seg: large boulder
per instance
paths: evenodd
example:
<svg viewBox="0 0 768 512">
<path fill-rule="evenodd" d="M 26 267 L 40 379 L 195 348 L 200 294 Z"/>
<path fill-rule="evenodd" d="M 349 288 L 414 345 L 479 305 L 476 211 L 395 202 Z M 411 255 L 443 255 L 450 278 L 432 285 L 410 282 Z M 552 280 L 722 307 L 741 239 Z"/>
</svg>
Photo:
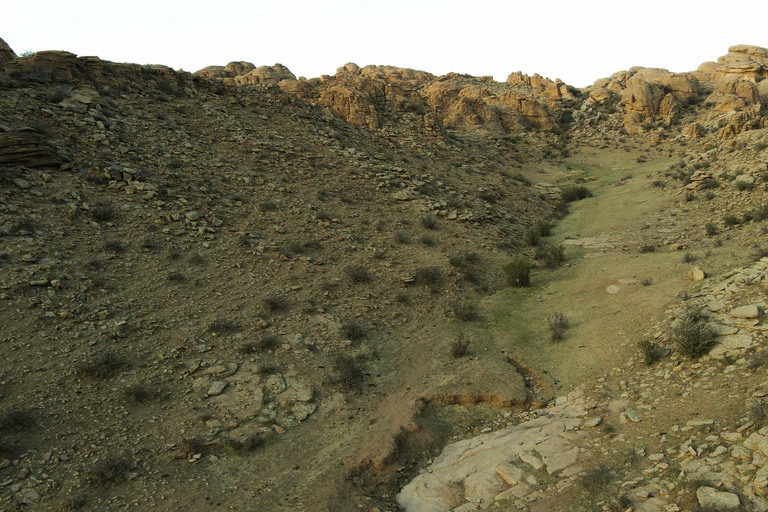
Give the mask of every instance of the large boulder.
<svg viewBox="0 0 768 512">
<path fill-rule="evenodd" d="M 8 61 L 12 60 L 17 57 L 15 53 L 5 41 L 0 37 L 0 62 Z"/>
</svg>

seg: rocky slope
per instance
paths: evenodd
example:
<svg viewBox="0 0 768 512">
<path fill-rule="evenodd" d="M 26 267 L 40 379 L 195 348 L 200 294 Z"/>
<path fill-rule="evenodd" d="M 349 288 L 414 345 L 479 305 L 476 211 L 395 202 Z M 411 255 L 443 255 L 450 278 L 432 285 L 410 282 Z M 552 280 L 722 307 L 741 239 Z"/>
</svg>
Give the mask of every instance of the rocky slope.
<svg viewBox="0 0 768 512">
<path fill-rule="evenodd" d="M 765 159 L 766 49 L 742 46 L 688 74 L 632 67 L 581 91 L 541 77 L 512 73 L 505 83 L 457 74 L 438 77 L 418 70 L 346 64 L 332 76 L 298 80 L 287 68 L 238 62 L 187 73 L 160 66 L 117 64 L 63 52 L 42 52 L 19 58 L 0 39 L 0 351 L 0 504 L 6 508 L 110 510 L 127 507 L 296 510 L 426 510 L 408 494 L 425 476 L 415 477 L 451 438 L 494 429 L 487 439 L 530 439 L 532 449 L 468 474 L 461 491 L 453 475 L 434 510 L 495 506 L 550 510 L 579 497 L 575 491 L 605 442 L 633 452 L 641 450 L 633 437 L 663 432 L 648 459 L 664 472 L 641 462 L 609 466 L 635 508 L 688 506 L 689 493 L 677 497 L 675 471 L 725 474 L 699 487 L 703 494 L 762 509 L 762 431 L 732 416 L 707 416 L 713 423 L 665 425 L 636 421 L 660 394 L 695 395 L 706 378 L 716 390 L 737 376 L 759 392 L 759 378 L 746 355 L 761 351 L 760 319 L 734 320 L 724 313 L 761 300 L 742 298 L 745 283 L 762 283 L 766 268 L 758 265 L 711 284 L 696 297 L 720 323 L 721 347 L 698 362 L 666 361 L 645 371 L 631 345 L 626 366 L 605 363 L 596 388 L 589 383 L 555 401 L 563 386 L 490 333 L 497 320 L 482 301 L 507 286 L 501 268 L 517 252 L 537 256 L 529 233 L 564 214 L 557 186 L 589 182 L 593 177 L 573 171 L 569 155 L 619 146 L 638 161 L 678 159 L 646 178 L 660 196 L 680 199 L 674 218 L 659 212 L 658 230 L 637 230 L 631 244 L 669 247 L 709 242 L 717 231 L 723 244 L 743 247 L 759 240 Z M 686 448 L 678 433 L 720 426 L 718 439 L 690 438 Z M 600 421 L 642 430 L 614 433 L 597 430 Z M 458 339 L 469 339 L 469 357 L 450 356 Z M 664 318 L 652 338 L 669 348 Z M 545 260 L 538 260 L 535 276 L 545 275 Z M 626 388 L 656 389 L 647 397 Z M 446 453 L 434 466 L 461 457 Z M 599 508 L 614 506 L 608 499 L 596 499 Z"/>
</svg>

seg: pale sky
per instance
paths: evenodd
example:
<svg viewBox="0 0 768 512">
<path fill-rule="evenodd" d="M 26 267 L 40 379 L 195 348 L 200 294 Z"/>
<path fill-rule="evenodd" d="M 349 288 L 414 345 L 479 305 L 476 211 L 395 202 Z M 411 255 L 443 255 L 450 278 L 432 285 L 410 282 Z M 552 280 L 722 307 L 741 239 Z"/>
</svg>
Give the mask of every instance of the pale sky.
<svg viewBox="0 0 768 512">
<path fill-rule="evenodd" d="M 297 76 L 314 77 L 330 74 L 346 63 L 391 65 L 422 70 L 438 75 L 454 71 L 477 76 L 490 75 L 502 82 L 512 72 L 536 73 L 580 88 L 631 66 L 660 67 L 676 72 L 693 71 L 704 61 L 714 61 L 736 43 L 768 47 L 768 32 L 762 27 L 768 16 L 768 0 L 744 0 L 727 6 L 721 2 L 672 0 L 633 2 L 598 0 L 537 0 L 528 2 L 489 0 L 482 2 L 443 0 L 281 0 L 155 1 L 73 0 L 19 0 L 5 4 L 0 13 L 0 35 L 18 55 L 24 51 L 65 50 L 81 56 L 95 55 L 107 61 L 163 65 L 192 72 L 209 65 L 222 65 L 235 60 L 249 61 L 258 66 L 282 63 Z"/>
</svg>

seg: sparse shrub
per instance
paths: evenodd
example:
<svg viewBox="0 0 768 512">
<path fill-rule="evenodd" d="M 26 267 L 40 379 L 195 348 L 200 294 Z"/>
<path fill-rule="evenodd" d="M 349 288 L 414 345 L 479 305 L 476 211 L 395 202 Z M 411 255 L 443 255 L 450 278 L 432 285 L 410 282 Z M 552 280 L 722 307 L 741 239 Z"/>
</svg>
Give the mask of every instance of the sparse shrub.
<svg viewBox="0 0 768 512">
<path fill-rule="evenodd" d="M 89 472 L 87 478 L 89 482 L 94 485 L 98 485 L 115 484 L 123 482 L 127 479 L 127 474 L 131 466 L 125 459 L 115 456 L 111 456 L 101 460 L 95 464 L 94 468 Z"/>
<path fill-rule="evenodd" d="M 147 239 L 143 240 L 140 246 L 144 250 L 152 252 L 156 251 L 159 247 L 159 246 L 156 242 L 151 239 Z"/>
<path fill-rule="evenodd" d="M 715 189 L 720 187 L 720 182 L 715 179 L 711 178 L 706 178 L 708 179 L 703 180 L 700 185 L 699 188 L 702 190 L 708 190 Z"/>
<path fill-rule="evenodd" d="M 222 443 L 225 448 L 236 453 L 247 453 L 256 451 L 263 446 L 265 442 L 264 437 L 258 434 L 254 434 L 241 439 L 228 438 Z"/>
<path fill-rule="evenodd" d="M 648 253 L 655 252 L 656 248 L 656 246 L 651 244 L 646 244 L 641 246 L 639 250 L 640 250 L 641 253 Z"/>
<path fill-rule="evenodd" d="M 108 241 L 105 245 L 105 249 L 110 252 L 117 254 L 123 253 L 127 250 L 125 246 L 118 241 Z"/>
<path fill-rule="evenodd" d="M 334 361 L 334 370 L 337 376 L 337 381 L 345 387 L 353 389 L 357 389 L 360 388 L 363 378 L 363 373 L 361 367 L 353 357 L 346 355 L 338 355 Z"/>
<path fill-rule="evenodd" d="M 698 256 L 688 251 L 684 254 L 682 262 L 687 263 L 692 263 L 698 260 Z"/>
<path fill-rule="evenodd" d="M 503 266 L 503 270 L 507 278 L 509 284 L 514 287 L 525 287 L 530 286 L 530 274 L 532 266 L 530 260 L 524 256 L 516 256 L 512 261 Z"/>
<path fill-rule="evenodd" d="M 569 322 L 563 313 L 557 312 L 548 319 L 550 334 L 550 338 L 553 343 L 557 343 L 563 341 L 565 338 L 565 332 L 569 326 Z"/>
<path fill-rule="evenodd" d="M 750 419 L 760 426 L 768 422 L 768 398 L 763 397 L 761 398 L 751 398 L 747 400 L 746 405 L 747 411 Z"/>
<path fill-rule="evenodd" d="M 207 258 L 199 253 L 195 253 L 190 256 L 190 261 L 191 263 L 199 265 L 203 265 L 207 263 Z"/>
<path fill-rule="evenodd" d="M 420 267 L 415 270 L 414 275 L 414 284 L 432 286 L 442 283 L 443 275 L 439 268 L 434 266 L 429 266 L 427 267 Z"/>
<path fill-rule="evenodd" d="M 124 390 L 124 396 L 127 402 L 138 404 L 142 404 L 152 399 L 156 396 L 156 393 L 148 387 L 142 384 L 136 384 L 128 387 Z"/>
<path fill-rule="evenodd" d="M 665 188 L 666 185 L 664 181 L 660 180 L 655 180 L 651 182 L 651 185 L 658 188 Z"/>
<path fill-rule="evenodd" d="M 272 375 L 280 373 L 280 368 L 278 365 L 270 363 L 266 363 L 259 366 L 258 373 L 261 375 Z"/>
<path fill-rule="evenodd" d="M 407 234 L 403 232 L 399 232 L 395 234 L 395 241 L 399 244 L 401 244 L 406 245 L 411 243 L 411 237 Z"/>
<path fill-rule="evenodd" d="M 599 464 L 587 470 L 578 480 L 578 487 L 589 496 L 595 497 L 599 496 L 608 485 L 615 481 L 614 470 L 607 465 Z"/>
<path fill-rule="evenodd" d="M 449 302 L 447 305 L 445 313 L 449 318 L 454 318 L 461 321 L 473 321 L 479 319 L 479 313 L 477 304 L 469 299 L 457 299 Z"/>
<path fill-rule="evenodd" d="M 205 452 L 206 451 L 207 445 L 205 440 L 201 437 L 197 436 L 182 439 L 180 444 L 182 449 L 188 454 L 192 455 Z"/>
<path fill-rule="evenodd" d="M 429 247 L 433 247 L 437 245 L 437 241 L 433 238 L 429 236 L 424 236 L 420 238 L 420 241 L 424 246 Z"/>
<path fill-rule="evenodd" d="M 753 182 L 741 181 L 737 181 L 736 184 L 736 188 L 740 191 L 750 191 L 755 190 L 756 186 Z"/>
<path fill-rule="evenodd" d="M 15 409 L 4 412 L 0 417 L 0 432 L 4 433 L 11 432 L 16 432 L 25 431 L 38 425 L 33 414 L 29 410 L 23 409 Z"/>
<path fill-rule="evenodd" d="M 707 353 L 715 342 L 716 338 L 716 333 L 713 328 L 706 323 L 706 319 L 700 309 L 696 308 L 692 308 L 684 311 L 672 325 L 670 332 L 672 341 L 680 352 L 684 355 L 692 359 L 697 358 Z"/>
<path fill-rule="evenodd" d="M 216 319 L 209 324 L 207 330 L 210 332 L 218 334 L 229 333 L 240 331 L 243 328 L 240 324 L 229 320 L 221 319 Z"/>
<path fill-rule="evenodd" d="M 768 350 L 764 350 L 753 355 L 748 364 L 747 368 L 751 370 L 755 370 L 763 367 L 768 365 Z"/>
<path fill-rule="evenodd" d="M 718 231 L 715 225 L 710 222 L 705 224 L 705 231 L 708 236 L 714 236 L 718 234 Z"/>
<path fill-rule="evenodd" d="M 568 203 L 587 198 L 593 195 L 591 191 L 585 186 L 580 185 L 578 186 L 573 186 L 562 189 L 562 200 Z"/>
<path fill-rule="evenodd" d="M 536 228 L 532 227 L 527 229 L 524 235 L 524 240 L 525 244 L 531 247 L 535 247 L 538 246 L 541 238 L 539 231 Z"/>
<path fill-rule="evenodd" d="M 47 88 L 45 92 L 45 100 L 50 103 L 59 103 L 65 99 L 72 97 L 73 93 L 70 87 L 66 85 L 55 85 Z"/>
<path fill-rule="evenodd" d="M 351 321 L 342 322 L 340 332 L 343 338 L 355 342 L 359 342 L 367 337 L 367 329 L 360 323 L 351 319 Z"/>
<path fill-rule="evenodd" d="M 395 297 L 395 301 L 401 304 L 409 304 L 410 302 L 410 296 L 407 294 L 403 292 L 398 292 Z"/>
<path fill-rule="evenodd" d="M 180 283 L 184 282 L 188 279 L 187 278 L 185 274 L 179 271 L 173 271 L 168 274 L 168 275 L 167 279 L 172 282 Z"/>
<path fill-rule="evenodd" d="M 531 186 L 532 183 L 530 179 L 521 174 L 516 174 L 511 176 L 512 179 L 527 186 Z"/>
<path fill-rule="evenodd" d="M 278 208 L 278 204 L 275 202 L 270 200 L 266 200 L 261 202 L 260 202 L 258 206 L 260 211 L 265 212 L 269 212 L 276 211 Z"/>
<path fill-rule="evenodd" d="M 372 278 L 370 273 L 365 267 L 359 266 L 349 266 L 344 269 L 345 274 L 355 283 L 366 283 L 370 282 Z"/>
<path fill-rule="evenodd" d="M 96 220 L 100 222 L 108 222 L 114 220 L 115 216 L 115 211 L 111 206 L 105 205 L 95 205 L 90 211 L 92 217 Z"/>
<path fill-rule="evenodd" d="M 661 350 L 658 344 L 654 342 L 647 340 L 640 340 L 637 344 L 637 346 L 640 351 L 646 365 L 651 366 L 655 362 L 661 357 Z"/>
<path fill-rule="evenodd" d="M 694 201 L 696 196 L 695 195 L 694 193 L 689 191 L 690 192 L 686 192 L 684 196 L 685 202 L 690 202 Z"/>
<path fill-rule="evenodd" d="M 716 194 L 715 193 L 711 191 L 707 191 L 704 196 L 706 200 L 710 201 L 714 199 L 716 196 Z"/>
<path fill-rule="evenodd" d="M 738 217 L 734 215 L 728 214 L 723 217 L 723 222 L 728 226 L 734 226 L 739 225 L 741 221 Z"/>
<path fill-rule="evenodd" d="M 767 148 L 768 148 L 768 143 L 763 142 L 759 142 L 754 145 L 755 152 L 756 151 L 761 151 Z"/>
<path fill-rule="evenodd" d="M 468 338 L 460 331 L 451 344 L 450 349 L 450 353 L 452 357 L 457 359 L 462 357 L 467 354 L 468 348 L 470 342 Z"/>
<path fill-rule="evenodd" d="M 288 308 L 288 300 L 284 296 L 274 293 L 270 293 L 263 299 L 263 303 L 268 310 L 273 311 L 282 311 Z"/>
<path fill-rule="evenodd" d="M 98 379 L 107 379 L 113 377 L 126 368 L 130 367 L 130 363 L 125 358 L 113 351 L 109 351 L 102 354 L 89 363 L 84 363 L 78 366 L 79 372 L 88 377 Z"/>
<path fill-rule="evenodd" d="M 651 278 L 645 278 L 641 280 L 640 283 L 643 286 L 649 286 L 653 284 L 653 279 Z"/>
<path fill-rule="evenodd" d="M 429 230 L 433 230 L 437 229 L 438 225 L 438 221 L 436 216 L 430 214 L 425 216 L 421 218 L 421 222 L 422 226 Z"/>
</svg>

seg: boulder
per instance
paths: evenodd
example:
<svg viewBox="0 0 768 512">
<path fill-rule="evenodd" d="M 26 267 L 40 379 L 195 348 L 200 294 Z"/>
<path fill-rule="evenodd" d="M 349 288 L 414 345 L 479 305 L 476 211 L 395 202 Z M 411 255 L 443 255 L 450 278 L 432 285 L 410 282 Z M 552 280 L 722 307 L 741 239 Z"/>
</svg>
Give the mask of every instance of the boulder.
<svg viewBox="0 0 768 512">
<path fill-rule="evenodd" d="M 15 53 L 5 41 L 0 37 L 0 62 L 9 61 L 14 59 L 17 57 Z"/>
</svg>

